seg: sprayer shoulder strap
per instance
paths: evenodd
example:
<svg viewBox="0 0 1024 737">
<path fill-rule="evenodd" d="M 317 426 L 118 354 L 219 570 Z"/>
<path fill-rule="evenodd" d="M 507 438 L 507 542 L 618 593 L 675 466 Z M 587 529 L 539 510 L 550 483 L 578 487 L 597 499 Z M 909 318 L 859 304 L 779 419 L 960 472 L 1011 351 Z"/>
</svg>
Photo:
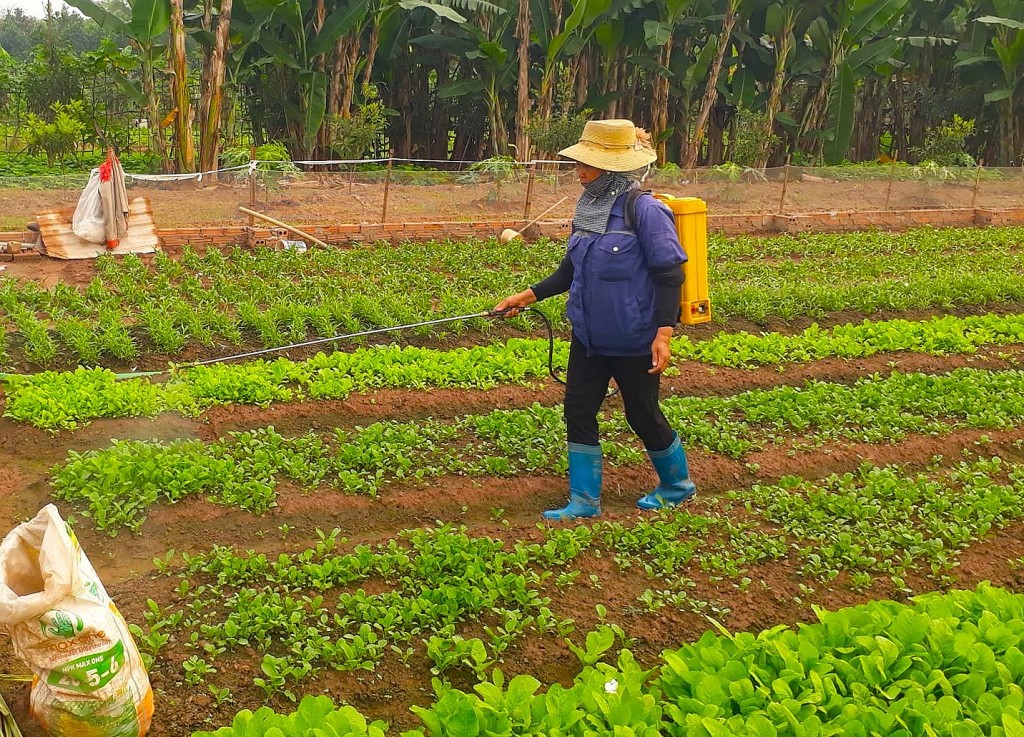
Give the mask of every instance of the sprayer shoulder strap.
<svg viewBox="0 0 1024 737">
<path fill-rule="evenodd" d="M 624 205 L 623 216 L 625 229 L 629 231 L 636 231 L 636 212 L 637 200 L 644 195 L 651 195 L 650 191 L 636 187 L 628 192 Z"/>
</svg>

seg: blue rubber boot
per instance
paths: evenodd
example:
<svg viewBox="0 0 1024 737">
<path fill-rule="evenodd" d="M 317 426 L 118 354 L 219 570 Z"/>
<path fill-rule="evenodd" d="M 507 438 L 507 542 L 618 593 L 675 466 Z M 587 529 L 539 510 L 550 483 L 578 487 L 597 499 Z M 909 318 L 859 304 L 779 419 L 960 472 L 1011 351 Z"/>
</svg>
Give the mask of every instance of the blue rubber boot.
<svg viewBox="0 0 1024 737">
<path fill-rule="evenodd" d="M 677 435 L 668 449 L 660 451 L 648 451 L 648 455 L 659 477 L 660 483 L 654 490 L 638 500 L 637 505 L 640 509 L 653 510 L 675 506 L 684 502 L 693 496 L 696 492 L 695 484 L 690 480 L 686 454 Z"/>
<path fill-rule="evenodd" d="M 554 520 L 567 520 L 596 517 L 600 515 L 600 499 L 602 480 L 602 458 L 600 446 L 595 446 L 572 443 L 568 444 L 568 469 L 570 493 L 569 503 L 564 508 L 542 512 L 544 518 Z"/>
</svg>

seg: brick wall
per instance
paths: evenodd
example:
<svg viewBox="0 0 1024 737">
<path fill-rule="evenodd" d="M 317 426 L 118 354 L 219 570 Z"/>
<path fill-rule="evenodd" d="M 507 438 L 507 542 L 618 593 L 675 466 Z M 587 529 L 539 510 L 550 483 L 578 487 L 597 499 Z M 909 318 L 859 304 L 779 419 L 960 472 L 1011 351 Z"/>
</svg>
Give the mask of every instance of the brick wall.
<svg viewBox="0 0 1024 737">
<path fill-rule="evenodd" d="M 962 208 L 942 210 L 903 210 L 807 213 L 784 215 L 769 214 L 727 215 L 708 215 L 708 231 L 731 235 L 751 234 L 758 235 L 809 232 L 844 232 L 869 229 L 898 230 L 920 226 L 951 227 L 1024 225 L 1024 208 L 1003 210 Z M 497 236 L 503 229 L 517 226 L 519 222 L 480 221 L 476 222 L 447 222 L 322 225 L 297 226 L 330 244 L 387 241 L 395 243 L 406 241 L 425 241 L 437 239 L 486 238 Z M 164 246 L 172 251 L 185 245 L 202 246 L 246 243 L 250 232 L 243 226 L 204 226 L 157 230 Z M 538 223 L 536 233 L 553 238 L 567 238 L 571 222 L 567 219 Z M 0 232 L 0 241 L 33 241 L 35 235 L 23 231 Z M 271 239 L 270 228 L 255 227 L 251 232 L 254 239 Z"/>
</svg>

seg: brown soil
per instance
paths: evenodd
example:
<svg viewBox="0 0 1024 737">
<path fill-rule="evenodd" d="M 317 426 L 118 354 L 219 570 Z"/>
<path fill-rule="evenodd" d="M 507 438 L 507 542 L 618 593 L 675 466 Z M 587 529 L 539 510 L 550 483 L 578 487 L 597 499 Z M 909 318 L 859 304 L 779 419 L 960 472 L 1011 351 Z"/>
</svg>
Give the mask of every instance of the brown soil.
<svg viewBox="0 0 1024 737">
<path fill-rule="evenodd" d="M 383 215 L 384 183 L 363 177 L 350 180 L 347 174 L 309 174 L 275 181 L 265 177 L 252 204 L 247 182 L 220 182 L 137 183 L 129 189 L 131 194 L 149 197 L 158 229 L 247 223 L 237 207 L 255 205 L 255 209 L 293 224 L 335 223 L 340 224 L 379 223 Z M 945 209 L 972 206 L 974 182 L 893 181 L 890 192 L 888 180 L 826 181 L 795 173 L 786 186 L 784 205 L 782 171 L 770 171 L 768 181 L 731 182 L 662 178 L 650 183 L 655 190 L 673 195 L 703 197 L 715 214 L 776 213 L 788 213 L 833 211 L 840 202 L 844 209 L 865 210 Z M 496 185 L 492 182 L 459 183 L 457 173 L 445 174 L 441 184 L 424 184 L 422 175 L 396 171 L 389 189 L 387 222 L 509 220 L 525 216 L 527 179 Z M 18 230 L 44 210 L 75 207 L 81 192 L 77 189 L 43 190 L 0 189 L 0 230 Z M 531 194 L 530 219 L 555 206 L 546 219 L 568 218 L 579 191 L 574 172 L 567 171 L 556 177 L 538 178 Z M 981 181 L 976 201 L 978 207 L 1007 208 L 1024 206 L 1020 172 L 1008 168 L 1001 180 Z"/>
<path fill-rule="evenodd" d="M 278 506 L 262 518 L 196 498 L 151 509 L 140 536 L 106 537 L 79 516 L 76 529 L 86 551 L 129 621 L 141 622 L 147 598 L 171 602 L 176 578 L 155 577 L 152 560 L 171 549 L 200 553 L 215 543 L 272 552 L 305 548 L 319 529 L 338 527 L 351 544 L 380 542 L 400 530 L 446 520 L 466 525 L 470 532 L 508 540 L 539 539 L 538 511 L 563 504 L 566 481 L 550 475 L 507 479 L 447 477 L 419 485 L 392 485 L 377 500 L 326 489 L 311 491 L 280 483 Z M 9 529 L 48 502 L 47 468 L 65 458 L 67 450 L 102 447 L 112 438 L 214 438 L 231 430 L 272 424 L 287 434 L 351 426 L 381 418 L 450 417 L 497 408 L 559 402 L 560 387 L 545 383 L 535 388 L 503 387 L 488 392 L 441 390 L 426 392 L 386 391 L 335 402 L 307 402 L 275 405 L 269 408 L 220 407 L 195 420 L 168 414 L 155 419 L 103 420 L 72 434 L 52 435 L 0 420 L 0 528 Z M 737 461 L 693 448 L 690 465 L 705 498 L 791 473 L 812 477 L 853 470 L 863 462 L 925 464 L 936 454 L 955 460 L 965 448 L 1021 460 L 1013 443 L 1024 439 L 1024 429 L 1002 432 L 964 431 L 937 437 L 911 437 L 897 445 L 834 444 L 802 453 L 776 447 Z M 553 612 L 576 619 L 577 640 L 598 622 L 594 607 L 601 603 L 634 640 L 631 650 L 644 662 L 654 663 L 662 650 L 699 637 L 709 625 L 691 612 L 663 609 L 656 615 L 640 613 L 635 598 L 655 582 L 617 569 L 609 559 L 588 557 L 580 562 L 577 584 L 561 591 L 552 583 L 547 590 Z M 715 583 L 696 570 L 685 572 L 698 582 L 692 595 L 731 610 L 717 618 L 734 631 L 812 619 L 811 602 L 832 607 L 901 594 L 880 578 L 869 591 L 853 592 L 840 580 L 828 587 L 801 578 L 790 561 L 754 566 L 748 591 L 738 592 L 729 581 Z M 994 356 L 936 358 L 914 354 L 890 354 L 852 361 L 834 360 L 745 371 L 686 364 L 666 382 L 666 393 L 728 394 L 750 388 L 799 383 L 814 378 L 848 382 L 865 375 L 892 370 L 943 371 L 970 363 L 1002 368 L 1012 363 Z M 237 702 L 217 708 L 203 689 L 190 689 L 179 683 L 182 649 L 172 647 L 152 675 L 158 698 L 153 736 L 184 737 L 194 730 L 227 724 L 237 709 L 260 706 L 261 698 L 250 682 L 260 653 L 238 653 L 221 660 L 212 682 L 232 689 Z M 418 654 L 408 670 L 391 657 L 374 673 L 327 673 L 298 687 L 302 693 L 325 692 L 404 729 L 417 723 L 407 707 L 430 702 L 428 662 Z M 984 579 L 1016 588 L 1024 584 L 1006 562 L 1024 554 L 1024 525 L 1016 524 L 971 547 L 961 558 L 957 584 L 969 587 Z M 507 654 L 502 667 L 507 675 L 528 671 L 545 682 L 570 682 L 577 669 L 575 658 L 560 639 L 529 638 Z M 610 467 L 605 474 L 604 519 L 625 520 L 636 518 L 635 499 L 656 481 L 651 468 Z M 3 684 L 0 689 L 11 704 L 28 737 L 41 735 L 26 713 L 28 685 Z M 23 671 L 0 641 L 0 673 Z M 933 589 L 936 582 L 919 576 L 908 583 L 916 593 Z M 455 685 L 470 688 L 470 674 L 453 674 Z M 811 597 L 801 592 L 801 582 L 817 589 Z M 75 515 L 76 509 L 61 504 L 64 515 Z M 278 710 L 288 710 L 287 702 L 274 702 Z"/>
</svg>

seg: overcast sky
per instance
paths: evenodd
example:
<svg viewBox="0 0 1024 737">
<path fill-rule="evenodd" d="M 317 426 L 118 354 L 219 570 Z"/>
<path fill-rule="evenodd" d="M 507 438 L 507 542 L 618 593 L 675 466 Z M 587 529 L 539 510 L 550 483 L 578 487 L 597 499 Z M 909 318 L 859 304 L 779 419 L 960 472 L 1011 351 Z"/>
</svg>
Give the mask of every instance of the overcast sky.
<svg viewBox="0 0 1024 737">
<path fill-rule="evenodd" d="M 7 10 L 11 10 L 17 8 L 21 8 L 28 14 L 38 17 L 43 17 L 44 14 L 45 0 L 0 0 L 0 14 Z M 54 9 L 59 11 L 66 4 L 61 0 L 53 0 Z"/>
</svg>

